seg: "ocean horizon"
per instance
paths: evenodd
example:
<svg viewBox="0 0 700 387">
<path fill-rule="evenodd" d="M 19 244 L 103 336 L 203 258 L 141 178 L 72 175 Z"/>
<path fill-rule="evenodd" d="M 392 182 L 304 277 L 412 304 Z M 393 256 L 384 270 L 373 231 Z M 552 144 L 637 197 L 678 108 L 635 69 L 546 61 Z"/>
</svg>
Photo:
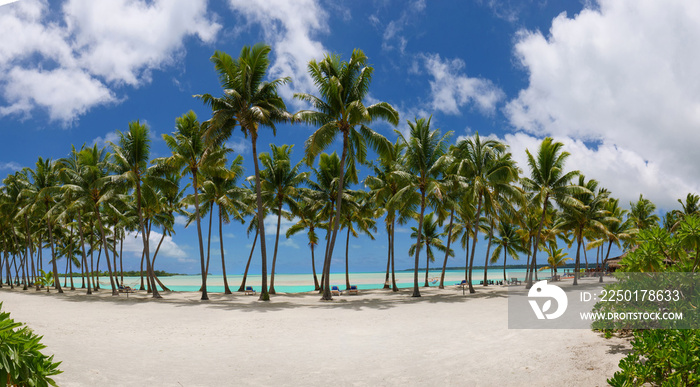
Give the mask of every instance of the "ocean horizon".
<svg viewBox="0 0 700 387">
<path fill-rule="evenodd" d="M 301 293 L 315 291 L 312 273 L 296 274 L 275 273 L 275 289 L 277 293 Z M 199 291 L 201 287 L 201 274 L 193 275 L 177 275 L 158 278 L 172 291 Z M 350 285 L 354 285 L 361 289 L 380 289 L 384 287 L 386 272 L 350 272 Z M 217 274 L 210 274 L 207 278 L 207 291 L 214 293 L 224 293 L 223 275 Z M 398 271 L 396 275 L 397 287 L 402 288 L 411 288 L 413 284 L 413 271 Z M 464 270 L 445 270 L 445 286 L 454 286 L 464 279 Z M 245 286 L 252 286 L 255 291 L 261 291 L 262 274 L 248 274 Z M 331 273 L 330 278 L 331 286 L 337 286 L 342 290 L 346 288 L 345 273 Z M 241 284 L 244 275 L 237 274 L 227 276 L 229 287 L 233 292 L 237 291 Z M 506 279 L 516 278 L 523 281 L 526 272 L 524 268 L 516 268 L 514 269 L 506 269 Z M 441 269 L 437 270 L 430 270 L 428 275 L 430 287 L 439 286 L 439 281 L 441 274 Z M 503 280 L 503 269 L 488 270 L 488 280 L 499 281 Z M 140 277 L 124 277 L 124 284 L 133 288 L 140 286 Z M 474 269 L 472 284 L 478 285 L 483 281 L 484 271 Z M 425 271 L 421 270 L 419 274 L 419 283 L 421 287 L 425 284 Z M 109 287 L 109 282 L 107 278 L 99 277 L 102 288 Z M 538 272 L 538 276 L 544 278 L 549 277 L 550 271 Z M 272 277 L 268 275 L 268 288 Z M 321 278 L 320 272 L 317 276 L 320 282 Z M 81 279 L 73 279 L 79 283 Z"/>
</svg>

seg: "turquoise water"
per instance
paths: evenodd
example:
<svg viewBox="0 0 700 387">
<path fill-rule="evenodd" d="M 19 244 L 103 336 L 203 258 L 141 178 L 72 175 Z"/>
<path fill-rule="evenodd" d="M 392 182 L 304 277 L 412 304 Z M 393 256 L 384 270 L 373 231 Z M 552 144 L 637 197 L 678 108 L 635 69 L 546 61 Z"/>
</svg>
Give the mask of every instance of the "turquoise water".
<svg viewBox="0 0 700 387">
<path fill-rule="evenodd" d="M 312 274 L 275 274 L 275 290 L 279 293 L 299 293 L 313 291 L 314 287 Z M 201 275 L 180 275 L 169 277 L 161 277 L 160 280 L 173 291 L 199 291 L 201 284 Z M 350 284 L 355 285 L 360 289 L 379 289 L 384 287 L 385 272 L 374 272 L 370 273 L 350 273 Z M 207 288 L 209 292 L 224 292 L 223 275 L 209 275 L 207 279 Z M 402 271 L 396 273 L 397 287 L 402 288 L 411 288 L 413 284 L 413 272 Z M 452 286 L 464 279 L 464 270 L 447 270 L 445 276 L 445 286 Z M 330 286 L 338 286 L 341 290 L 345 288 L 345 273 L 331 273 Z M 247 276 L 246 286 L 252 286 L 256 291 L 260 291 L 262 278 L 260 274 Z M 243 275 L 228 275 L 229 288 L 235 292 L 239 288 Z M 525 269 L 506 269 L 506 278 L 516 278 L 523 280 L 525 276 Z M 488 279 L 496 281 L 503 280 L 503 273 L 502 269 L 488 270 Z M 137 287 L 140 283 L 140 279 L 136 277 L 125 277 L 124 282 L 126 286 Z M 483 279 L 484 271 L 474 269 L 473 274 L 473 284 L 477 285 Z M 429 279 L 438 279 L 429 286 L 438 286 L 441 270 L 431 271 L 429 273 Z M 419 276 L 419 284 L 423 286 L 425 278 L 425 271 L 420 271 Z M 544 277 L 544 272 L 539 274 Z M 268 287 L 270 280 L 268 275 Z M 320 282 L 320 275 L 317 276 Z"/>
</svg>

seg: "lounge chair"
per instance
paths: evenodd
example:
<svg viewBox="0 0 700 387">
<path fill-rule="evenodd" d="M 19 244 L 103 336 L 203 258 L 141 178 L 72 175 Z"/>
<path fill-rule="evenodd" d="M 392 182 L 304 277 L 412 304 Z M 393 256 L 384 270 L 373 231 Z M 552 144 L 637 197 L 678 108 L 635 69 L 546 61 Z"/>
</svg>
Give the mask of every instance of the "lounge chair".
<svg viewBox="0 0 700 387">
<path fill-rule="evenodd" d="M 348 291 L 349 294 L 358 294 L 358 290 L 357 286 L 353 285 L 351 285 L 349 290 Z"/>
<path fill-rule="evenodd" d="M 255 295 L 256 293 L 252 286 L 246 286 L 245 291 L 245 295 Z"/>
<path fill-rule="evenodd" d="M 135 291 L 134 289 L 128 286 L 119 285 L 118 287 L 118 291 L 121 293 L 134 293 Z"/>
<path fill-rule="evenodd" d="M 521 283 L 522 282 L 518 280 L 517 277 L 514 277 L 510 279 L 510 284 L 513 285 L 520 285 Z"/>
<path fill-rule="evenodd" d="M 454 284 L 457 286 L 465 286 L 467 285 L 467 281 L 465 280 L 463 280 L 459 283 Z"/>
<path fill-rule="evenodd" d="M 335 295 L 340 296 L 342 293 L 338 287 L 339 286 L 332 286 L 332 290 L 331 291 L 332 295 Z"/>
</svg>

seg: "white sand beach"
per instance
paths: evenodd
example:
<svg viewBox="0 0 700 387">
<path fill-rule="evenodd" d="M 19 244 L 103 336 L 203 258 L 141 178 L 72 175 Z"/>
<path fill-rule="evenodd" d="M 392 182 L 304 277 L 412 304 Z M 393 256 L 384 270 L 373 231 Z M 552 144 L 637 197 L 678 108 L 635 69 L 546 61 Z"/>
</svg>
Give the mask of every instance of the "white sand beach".
<svg viewBox="0 0 700 387">
<path fill-rule="evenodd" d="M 277 295 L 269 302 L 257 302 L 257 296 L 210 294 L 211 301 L 200 301 L 198 293 L 165 293 L 162 300 L 152 300 L 145 292 L 115 297 L 103 289 L 98 295 L 87 296 L 82 289 L 61 294 L 1 288 L 0 293 L 3 309 L 44 337 L 45 353 L 54 354 L 64 372 L 54 378 L 59 386 L 305 386 L 309 385 L 366 386 L 392 385 L 547 386 L 604 386 L 615 371 L 628 346 L 623 338 L 606 339 L 592 330 L 508 330 L 506 287 L 490 286 L 465 297 L 460 288 L 422 289 L 423 298 L 412 298 L 408 289 L 395 294 L 384 290 L 361 291 L 359 295 L 343 295 L 330 302 L 321 302 L 315 293 Z"/>
</svg>

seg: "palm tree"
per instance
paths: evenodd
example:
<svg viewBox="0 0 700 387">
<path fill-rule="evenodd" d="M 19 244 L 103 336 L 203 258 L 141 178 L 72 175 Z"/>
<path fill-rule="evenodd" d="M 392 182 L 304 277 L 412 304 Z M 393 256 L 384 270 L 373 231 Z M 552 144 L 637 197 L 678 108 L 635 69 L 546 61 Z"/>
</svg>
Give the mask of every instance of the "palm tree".
<svg viewBox="0 0 700 387">
<path fill-rule="evenodd" d="M 235 60 L 224 52 L 216 51 L 211 58 L 219 75 L 219 79 L 224 91 L 223 97 L 214 97 L 209 94 L 195 95 L 214 110 L 212 118 L 205 123 L 207 129 L 205 136 L 210 144 L 221 144 L 229 138 L 235 127 L 239 126 L 245 137 L 251 139 L 255 177 L 256 201 L 258 214 L 263 214 L 262 192 L 260 182 L 260 172 L 257 155 L 258 126 L 267 126 L 276 132 L 276 124 L 290 121 L 291 117 L 282 99 L 277 94 L 278 87 L 289 82 L 289 78 L 276 79 L 269 82 L 263 81 L 269 65 L 270 46 L 258 44 L 252 47 L 243 46 L 239 58 Z M 262 265 L 262 288 L 259 300 L 268 301 L 269 297 L 267 285 L 267 260 L 264 224 L 264 217 L 257 215 Z"/>
<path fill-rule="evenodd" d="M 298 187 L 308 179 L 308 172 L 299 172 L 302 163 L 291 165 L 291 153 L 293 146 L 285 145 L 279 147 L 271 143 L 271 155 L 267 153 L 263 153 L 259 155 L 260 161 L 264 168 L 260 174 L 260 178 L 261 188 L 266 201 L 270 203 L 270 208 L 277 213 L 277 227 L 273 257 L 269 294 L 276 294 L 274 287 L 275 271 L 277 254 L 278 250 L 281 222 L 283 214 L 283 205 L 287 205 L 293 212 L 296 205 L 296 198 L 300 196 Z M 291 216 L 285 216 L 289 219 Z"/>
<path fill-rule="evenodd" d="M 113 150 L 113 168 L 117 174 L 111 178 L 116 182 L 128 182 L 135 190 L 137 215 L 139 219 L 139 230 L 141 234 L 147 266 L 147 272 L 153 298 L 161 298 L 155 286 L 154 272 L 151 264 L 148 237 L 146 230 L 142 209 L 142 188 L 148 177 L 148 164 L 150 153 L 150 140 L 148 127 L 138 121 L 129 122 L 129 130 L 125 132 L 117 131 L 119 138 L 119 145 L 109 142 Z"/>
<path fill-rule="evenodd" d="M 61 160 L 60 163 L 62 167 L 61 171 L 65 178 L 66 183 L 63 188 L 70 198 L 70 208 L 78 210 L 78 227 L 82 228 L 81 211 L 88 211 L 93 217 L 97 224 L 107 264 L 113 296 L 119 295 L 115 282 L 107 244 L 106 227 L 103 225 L 101 207 L 111 207 L 118 199 L 116 187 L 108 173 L 108 161 L 109 155 L 105 148 L 99 149 L 95 145 L 91 148 L 84 148 L 77 155 L 77 166 L 71 158 Z"/>
<path fill-rule="evenodd" d="M 568 253 L 564 252 L 562 248 L 557 248 L 556 242 L 552 242 L 548 244 L 548 256 L 547 261 L 552 272 L 553 277 L 557 275 L 557 269 L 558 267 L 566 265 L 566 262 L 572 259 L 568 257 Z"/>
<path fill-rule="evenodd" d="M 413 244 L 409 249 L 409 255 L 414 255 L 417 248 L 422 249 L 425 245 L 426 253 L 426 270 L 424 287 L 429 287 L 429 263 L 435 261 L 435 255 L 432 248 L 434 248 L 451 256 L 454 256 L 454 252 L 448 249 L 443 243 L 441 239 L 444 235 L 444 233 L 438 233 L 438 223 L 437 219 L 434 219 L 434 213 L 432 212 L 424 216 L 423 227 L 419 239 L 418 238 L 419 230 L 415 227 L 411 227 L 412 232 L 410 236 L 411 237 L 421 241 L 420 246 L 417 244 Z"/>
<path fill-rule="evenodd" d="M 509 156 L 505 154 L 506 146 L 502 143 L 495 140 L 482 140 L 477 132 L 473 137 L 461 141 L 456 145 L 455 156 L 460 162 L 458 172 L 467 178 L 472 187 L 472 191 L 476 202 L 476 208 L 473 226 L 474 227 L 467 281 L 470 293 L 474 293 L 472 274 L 475 251 L 483 207 L 494 208 L 496 198 L 494 190 L 497 185 L 507 186 L 517 178 L 517 169 Z"/>
<path fill-rule="evenodd" d="M 460 240 L 461 247 L 465 250 L 465 273 L 464 280 L 468 282 L 469 274 L 469 261 L 470 255 L 469 242 L 473 235 L 475 218 L 475 209 L 474 200 L 475 196 L 471 190 L 472 187 L 468 187 L 462 194 L 460 198 L 456 209 L 457 221 L 453 228 L 452 238 L 452 242 Z"/>
<path fill-rule="evenodd" d="M 201 300 L 208 300 L 206 280 L 207 280 L 207 271 L 205 265 L 203 243 L 201 229 L 199 197 L 201 173 L 209 175 L 227 175 L 225 165 L 226 161 L 225 156 L 231 150 L 223 147 L 211 147 L 207 149 L 204 139 L 204 128 L 197 119 L 196 115 L 193 111 L 189 112 L 176 119 L 176 130 L 173 135 L 163 134 L 163 138 L 172 152 L 172 156 L 153 160 L 157 164 L 164 165 L 173 170 L 192 175 L 192 185 L 194 193 L 194 204 L 195 210 L 194 217 L 196 221 L 199 246 L 202 281 L 202 293 Z"/>
<path fill-rule="evenodd" d="M 503 253 L 503 278 L 504 282 L 507 281 L 506 272 L 506 266 L 507 256 L 509 253 L 513 259 L 518 259 L 518 253 L 524 251 L 522 244 L 522 239 L 518 234 L 518 228 L 516 224 L 507 217 L 502 217 L 498 223 L 497 231 L 498 235 L 493 237 L 493 241 L 496 245 L 491 257 L 491 263 L 496 263 L 502 251 Z"/>
<path fill-rule="evenodd" d="M 210 196 L 212 200 L 212 205 L 216 202 L 218 209 L 218 224 L 219 230 L 220 252 L 222 263 L 222 270 L 224 281 L 225 294 L 232 294 L 228 284 L 224 254 L 223 235 L 223 224 L 229 224 L 232 218 L 237 219 L 243 223 L 243 216 L 238 209 L 245 207 L 244 200 L 245 193 L 243 188 L 237 187 L 237 181 L 242 177 L 244 172 L 242 156 L 238 155 L 227 169 L 225 175 L 217 174 L 211 176 L 203 185 L 204 192 Z"/>
<path fill-rule="evenodd" d="M 405 180 L 407 184 L 391 199 L 391 205 L 410 201 L 417 193 L 420 198 L 420 210 L 418 218 L 418 230 L 422 230 L 425 210 L 427 206 L 426 199 L 441 201 L 444 195 L 444 187 L 440 184 L 439 179 L 442 173 L 444 164 L 440 162 L 447 149 L 447 141 L 453 132 L 447 133 L 441 136 L 439 129 L 434 130 L 430 129 L 431 116 L 427 119 L 423 118 L 416 118 L 414 122 L 408 121 L 410 129 L 410 136 L 408 140 L 399 132 L 400 138 L 407 148 L 403 158 L 403 163 L 408 171 L 398 171 L 394 173 Z M 415 249 L 415 256 L 413 297 L 420 297 L 418 281 L 418 274 L 420 249 Z M 418 232 L 416 245 L 421 246 L 421 236 Z"/>
<path fill-rule="evenodd" d="M 379 159 L 379 165 L 373 165 L 374 175 L 368 176 L 365 180 L 365 185 L 370 188 L 370 193 L 375 206 L 378 208 L 384 208 L 386 212 L 385 221 L 387 232 L 388 241 L 387 258 L 387 268 L 384 288 L 389 288 L 390 274 L 391 272 L 391 287 L 394 292 L 398 291 L 395 278 L 395 267 L 393 258 L 394 254 L 394 232 L 397 215 L 403 214 L 399 222 L 407 221 L 410 213 L 414 212 L 417 202 L 409 203 L 404 202 L 395 208 L 390 206 L 390 201 L 398 192 L 403 187 L 404 183 L 400 177 L 394 172 L 402 168 L 399 161 L 402 157 L 403 150 L 405 146 L 398 138 L 389 153 Z"/>
<path fill-rule="evenodd" d="M 608 214 L 609 220 L 604 222 L 605 232 L 601 234 L 600 239 L 592 242 L 593 245 L 598 245 L 602 246 L 606 240 L 608 243 L 607 251 L 602 261 L 603 268 L 609 257 L 612 245 L 614 244 L 621 249 L 621 242 L 626 242 L 632 240 L 637 231 L 633 227 L 632 222 L 628 219 L 623 220 L 628 211 L 623 209 L 619 205 L 619 199 L 609 199 L 604 206 Z M 600 275 L 599 282 L 603 282 L 603 275 Z"/>
<path fill-rule="evenodd" d="M 444 176 L 444 185 L 446 194 L 443 200 L 443 205 L 450 213 L 450 219 L 445 232 L 447 235 L 447 244 L 440 279 L 439 289 L 443 289 L 446 270 L 452 239 L 455 212 L 459 205 L 459 200 L 467 186 L 465 177 L 459 175 L 459 161 L 453 155 L 456 148 L 452 146 L 449 153 L 442 157 L 450 157 L 446 162 L 446 166 L 443 172 Z"/>
<path fill-rule="evenodd" d="M 351 287 L 349 277 L 349 243 L 350 233 L 354 237 L 358 237 L 358 231 L 363 233 L 368 236 L 371 240 L 375 239 L 372 233 L 377 231 L 375 218 L 377 211 L 374 206 L 373 202 L 369 199 L 368 194 L 364 191 L 354 191 L 352 205 L 344 207 L 344 212 L 341 216 L 342 227 L 346 228 L 347 232 L 346 240 L 345 259 L 346 288 L 348 291 Z"/>
<path fill-rule="evenodd" d="M 633 223 L 636 229 L 641 230 L 647 229 L 652 227 L 660 222 L 659 216 L 654 213 L 656 210 L 656 206 L 649 200 L 645 198 L 644 199 L 641 193 L 637 202 L 630 202 L 631 209 L 629 213 L 629 217 Z"/>
<path fill-rule="evenodd" d="M 564 205 L 558 221 L 557 228 L 573 231 L 577 246 L 575 264 L 574 285 L 578 285 L 578 279 L 580 268 L 580 249 L 585 233 L 590 230 L 600 232 L 605 230 L 604 223 L 612 221 L 604 207 L 608 197 L 608 192 L 602 189 L 596 192 L 598 184 L 598 182 L 594 180 L 585 181 L 583 175 L 579 175 L 579 185 L 581 193 L 574 194 L 572 198 L 579 202 L 574 205 Z"/>
<path fill-rule="evenodd" d="M 580 173 L 576 170 L 564 173 L 564 164 L 570 153 L 561 151 L 563 144 L 559 142 L 553 142 L 553 138 L 547 137 L 541 142 L 536 159 L 527 149 L 526 152 L 531 172 L 531 178 L 522 178 L 522 184 L 524 189 L 534 194 L 533 201 L 537 203 L 542 203 L 542 211 L 537 233 L 535 237 L 532 253 L 532 261 L 530 266 L 533 270 L 536 266 L 536 259 L 540 237 L 550 199 L 554 200 L 560 207 L 567 206 L 574 208 L 581 206 L 580 202 L 571 196 L 576 193 L 586 193 L 584 188 L 570 185 L 570 180 Z M 532 276 L 528 276 L 527 289 L 532 286 Z"/>
<path fill-rule="evenodd" d="M 342 137 L 342 154 L 340 160 L 340 175 L 338 194 L 336 201 L 338 214 L 342 212 L 342 194 L 344 190 L 344 177 L 347 162 L 350 170 L 355 168 L 355 160 L 364 164 L 368 145 L 382 156 L 387 154 L 391 145 L 385 138 L 366 126 L 379 119 L 398 126 L 399 118 L 398 112 L 386 102 L 380 102 L 366 107 L 363 101 L 367 96 L 374 68 L 367 65 L 367 58 L 361 50 L 355 49 L 348 62 L 342 61 L 338 55 L 326 55 L 322 61 L 309 61 L 308 70 L 318 89 L 319 97 L 304 93 L 295 93 L 295 98 L 310 103 L 314 110 L 303 110 L 295 114 L 295 118 L 319 128 L 305 143 L 306 163 L 311 166 L 315 158 L 326 148 L 331 145 L 339 133 Z M 323 300 L 330 300 L 329 275 L 330 264 L 339 227 L 340 218 L 336 216 L 330 243 L 324 262 L 325 277 Z"/>
<path fill-rule="evenodd" d="M 54 212 L 57 212 L 55 207 L 60 200 L 59 196 L 60 194 L 58 168 L 56 164 L 49 159 L 44 159 L 39 157 L 34 170 L 28 170 L 31 176 L 32 184 L 23 190 L 22 195 L 30 197 L 32 202 L 31 209 L 32 212 L 42 213 L 48 228 L 52 257 L 51 261 L 55 288 L 59 293 L 63 293 L 58 276 L 57 262 L 53 232 L 54 225 Z"/>
<path fill-rule="evenodd" d="M 286 237 L 288 238 L 297 233 L 308 229 L 307 234 L 309 241 L 309 245 L 311 252 L 312 271 L 315 290 L 319 290 L 320 288 L 316 272 L 315 265 L 314 251 L 319 241 L 318 235 L 315 230 L 321 227 L 321 222 L 320 210 L 322 206 L 321 203 L 311 200 L 307 197 L 302 197 L 297 203 L 292 213 L 298 221 L 287 230 Z"/>
</svg>

